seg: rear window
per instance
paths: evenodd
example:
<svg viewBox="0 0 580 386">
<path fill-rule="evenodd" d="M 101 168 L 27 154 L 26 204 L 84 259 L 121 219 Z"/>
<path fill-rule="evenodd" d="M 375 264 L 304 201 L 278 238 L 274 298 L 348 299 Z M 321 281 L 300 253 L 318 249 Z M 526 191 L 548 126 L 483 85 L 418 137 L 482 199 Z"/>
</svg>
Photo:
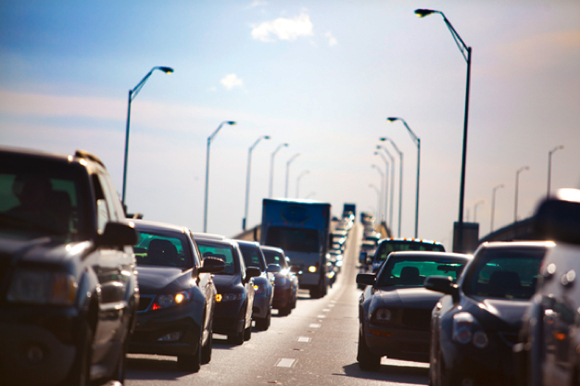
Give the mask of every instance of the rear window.
<svg viewBox="0 0 580 386">
<path fill-rule="evenodd" d="M 202 240 L 196 239 L 199 250 L 203 257 L 211 256 L 219 258 L 225 262 L 225 268 L 220 272 L 215 274 L 222 275 L 233 275 L 239 271 L 237 262 L 235 258 L 233 247 L 228 245 L 224 245 L 216 244 Z"/>
<path fill-rule="evenodd" d="M 267 232 L 266 245 L 279 247 L 287 252 L 290 251 L 312 253 L 319 253 L 320 249 L 318 233 L 316 230 L 311 229 L 284 227 L 270 227 Z"/>
<path fill-rule="evenodd" d="M 375 261 L 384 261 L 391 252 L 402 251 L 426 251 L 445 252 L 443 245 L 434 243 L 427 242 L 413 241 L 407 241 L 387 240 L 380 243 L 375 259 Z"/>
<path fill-rule="evenodd" d="M 277 264 L 282 268 L 286 268 L 286 262 L 283 254 L 279 252 L 270 250 L 262 250 L 268 265 L 273 264 Z"/>
<path fill-rule="evenodd" d="M 183 269 L 187 269 L 193 267 L 191 253 L 185 235 L 179 235 L 171 236 L 145 232 L 138 232 L 139 236 L 138 243 L 133 247 L 138 265 L 147 266 L 154 266 L 175 267 Z"/>
<path fill-rule="evenodd" d="M 377 279 L 377 286 L 382 287 L 414 287 L 423 286 L 426 277 L 438 275 L 449 276 L 455 283 L 465 266 L 466 262 L 458 259 L 438 258 L 428 257 L 424 258 L 420 257 L 399 257 L 395 254 L 388 259 L 383 268 L 379 273 Z"/>
<path fill-rule="evenodd" d="M 260 249 L 257 245 L 247 245 L 240 243 L 239 246 L 246 266 L 248 267 L 252 266 L 260 268 L 260 270 L 264 272 L 266 269 L 263 255 Z"/>
</svg>

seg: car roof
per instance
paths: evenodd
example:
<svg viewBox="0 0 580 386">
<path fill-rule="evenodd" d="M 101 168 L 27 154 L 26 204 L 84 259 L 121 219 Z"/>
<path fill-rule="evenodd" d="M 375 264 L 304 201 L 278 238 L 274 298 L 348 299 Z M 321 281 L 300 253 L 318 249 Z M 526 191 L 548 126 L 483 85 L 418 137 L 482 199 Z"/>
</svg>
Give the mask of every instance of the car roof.
<svg viewBox="0 0 580 386">
<path fill-rule="evenodd" d="M 283 249 L 277 247 L 262 245 L 260 245 L 260 248 L 264 250 L 268 250 L 278 252 L 280 253 L 285 254 Z"/>
<path fill-rule="evenodd" d="M 246 240 L 235 239 L 236 242 L 241 245 L 245 245 L 260 246 L 259 242 Z"/>
<path fill-rule="evenodd" d="M 227 237 L 223 235 L 217 234 L 208 233 L 198 232 L 192 232 L 193 237 L 196 239 L 201 238 L 199 239 L 203 239 L 222 240 L 227 239 Z"/>
<path fill-rule="evenodd" d="M 410 238 L 399 238 L 389 237 L 391 238 L 387 238 L 379 240 L 379 243 L 388 242 L 409 242 L 424 243 L 429 244 L 442 245 L 441 243 L 433 240 L 420 239 Z"/>
<path fill-rule="evenodd" d="M 467 254 L 448 252 L 423 251 L 422 251 L 394 251 L 389 254 L 389 257 L 393 256 L 402 257 L 406 257 L 411 258 L 415 257 L 419 258 L 430 257 L 446 259 L 447 258 L 459 259 L 470 260 L 473 258 L 473 255 Z"/>
<path fill-rule="evenodd" d="M 494 248 L 514 248 L 537 247 L 552 247 L 556 244 L 552 241 L 491 241 L 489 242 L 485 242 L 481 244 L 478 248 L 487 248 L 485 249 Z"/>
<path fill-rule="evenodd" d="M 188 228 L 184 227 L 167 223 L 148 220 L 134 219 L 129 220 L 134 223 L 138 230 L 149 230 L 156 229 L 171 230 L 176 231 L 182 233 L 186 233 Z"/>
</svg>

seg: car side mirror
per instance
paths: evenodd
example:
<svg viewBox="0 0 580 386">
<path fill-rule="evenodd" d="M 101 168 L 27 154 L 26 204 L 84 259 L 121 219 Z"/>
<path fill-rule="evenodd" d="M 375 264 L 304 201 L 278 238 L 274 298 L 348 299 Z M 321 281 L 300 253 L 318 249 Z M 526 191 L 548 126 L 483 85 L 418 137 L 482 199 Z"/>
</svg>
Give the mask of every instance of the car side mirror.
<svg viewBox="0 0 580 386">
<path fill-rule="evenodd" d="M 376 275 L 374 274 L 364 274 L 360 273 L 362 274 L 357 274 L 356 281 L 357 284 L 367 285 L 374 286 L 376 282 Z"/>
<path fill-rule="evenodd" d="M 101 246 L 109 246 L 120 247 L 137 244 L 138 240 L 137 232 L 132 223 L 112 222 L 108 222 L 105 226 L 103 234 L 97 237 L 97 244 Z"/>
<path fill-rule="evenodd" d="M 246 276 L 248 279 L 253 277 L 257 277 L 261 276 L 261 270 L 257 267 L 256 267 L 251 266 L 246 268 Z"/>
<path fill-rule="evenodd" d="M 271 273 L 278 273 L 281 271 L 281 267 L 277 264 L 269 264 L 266 270 L 266 272 Z"/>
<path fill-rule="evenodd" d="M 580 190 L 576 189 L 559 189 L 555 197 L 545 200 L 539 207 L 536 212 L 534 220 L 534 230 L 538 239 L 551 240 L 580 245 Z"/>
<path fill-rule="evenodd" d="M 216 257 L 212 257 L 208 256 L 203 261 L 202 265 L 198 270 L 199 273 L 217 273 L 222 272 L 226 265 L 225 262 L 221 259 Z"/>
<path fill-rule="evenodd" d="M 451 295 L 455 302 L 457 298 L 458 300 L 459 290 L 458 285 L 453 283 L 453 279 L 449 276 L 430 276 L 425 279 L 424 283 L 424 287 L 429 290 L 446 294 Z"/>
</svg>

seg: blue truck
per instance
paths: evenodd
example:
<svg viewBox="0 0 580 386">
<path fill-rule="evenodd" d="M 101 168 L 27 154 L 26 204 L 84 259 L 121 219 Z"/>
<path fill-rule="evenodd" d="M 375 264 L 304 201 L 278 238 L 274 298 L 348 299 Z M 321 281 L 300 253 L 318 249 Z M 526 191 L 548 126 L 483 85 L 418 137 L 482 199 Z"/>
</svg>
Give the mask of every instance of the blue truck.
<svg viewBox="0 0 580 386">
<path fill-rule="evenodd" d="M 290 259 L 293 266 L 298 267 L 302 273 L 299 277 L 299 288 L 308 289 L 312 298 L 319 298 L 325 296 L 327 291 L 326 268 L 326 256 L 329 244 L 330 236 L 331 207 L 330 203 L 324 203 L 308 200 L 297 200 L 263 199 L 263 205 L 260 244 L 282 248 Z"/>
</svg>

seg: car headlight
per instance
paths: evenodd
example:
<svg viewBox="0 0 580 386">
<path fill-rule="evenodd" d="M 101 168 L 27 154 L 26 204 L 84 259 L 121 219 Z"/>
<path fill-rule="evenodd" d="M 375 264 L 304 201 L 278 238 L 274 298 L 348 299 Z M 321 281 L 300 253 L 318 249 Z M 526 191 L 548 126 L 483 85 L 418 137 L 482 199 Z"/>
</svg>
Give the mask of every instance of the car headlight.
<svg viewBox="0 0 580 386">
<path fill-rule="evenodd" d="M 41 304 L 72 305 L 75 299 L 76 291 L 78 286 L 74 277 L 65 273 L 18 269 L 14 271 L 7 297 L 10 302 L 17 302 Z"/>
<path fill-rule="evenodd" d="M 487 347 L 489 340 L 487 334 L 482 330 L 478 329 L 479 325 L 476 319 L 468 312 L 461 312 L 454 315 L 453 320 L 453 324 L 452 339 L 458 343 L 465 344 L 472 342 L 475 347 L 482 349 Z"/>
<path fill-rule="evenodd" d="M 258 295 L 265 294 L 267 291 L 267 287 L 265 283 L 260 283 L 256 284 L 255 282 L 254 286 L 255 294 Z"/>
<path fill-rule="evenodd" d="M 179 305 L 184 303 L 190 300 L 191 295 L 190 290 L 181 291 L 176 293 L 171 294 L 157 295 L 152 306 L 152 310 L 155 310 Z"/>
<path fill-rule="evenodd" d="M 244 298 L 244 294 L 245 293 L 241 292 L 240 293 L 236 293 L 216 294 L 216 302 L 228 301 L 243 300 Z"/>
<path fill-rule="evenodd" d="M 374 311 L 373 317 L 374 321 L 383 323 L 392 321 L 393 313 L 390 309 L 384 308 L 379 308 Z"/>
<path fill-rule="evenodd" d="M 311 273 L 316 273 L 318 269 L 317 266 L 313 265 L 308 267 L 308 271 Z"/>
</svg>

